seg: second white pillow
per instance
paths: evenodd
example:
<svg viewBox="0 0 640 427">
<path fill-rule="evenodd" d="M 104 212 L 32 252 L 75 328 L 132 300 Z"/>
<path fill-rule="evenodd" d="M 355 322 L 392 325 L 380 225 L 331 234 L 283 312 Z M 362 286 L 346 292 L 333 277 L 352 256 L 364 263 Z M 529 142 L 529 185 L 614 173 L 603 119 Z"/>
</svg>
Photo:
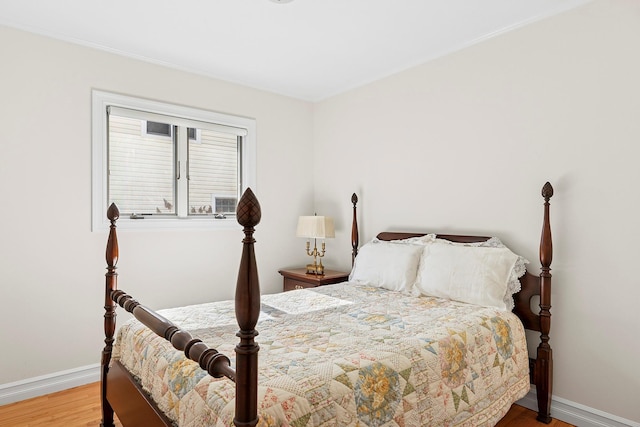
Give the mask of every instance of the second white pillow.
<svg viewBox="0 0 640 427">
<path fill-rule="evenodd" d="M 423 252 L 415 285 L 420 294 L 445 298 L 485 306 L 492 306 L 503 310 L 507 310 L 504 299 L 511 272 L 519 257 L 507 248 L 461 246 L 442 243 L 433 243 Z"/>
</svg>

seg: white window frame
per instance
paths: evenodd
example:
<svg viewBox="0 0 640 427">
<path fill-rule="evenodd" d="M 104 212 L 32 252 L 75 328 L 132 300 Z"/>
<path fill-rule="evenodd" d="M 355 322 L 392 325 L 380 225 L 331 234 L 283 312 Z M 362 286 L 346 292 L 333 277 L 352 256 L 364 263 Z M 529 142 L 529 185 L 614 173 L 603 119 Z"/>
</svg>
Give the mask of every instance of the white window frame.
<svg viewBox="0 0 640 427">
<path fill-rule="evenodd" d="M 194 108 L 96 90 L 92 90 L 92 232 L 108 230 L 110 224 L 106 216 L 107 209 L 108 161 L 108 122 L 107 107 L 112 106 L 133 109 L 151 113 L 167 115 L 245 129 L 247 133 L 243 138 L 243 144 L 241 152 L 241 193 L 249 186 L 256 193 L 256 159 L 257 155 L 256 136 L 256 123 L 255 119 L 225 114 Z M 117 223 L 119 228 L 141 230 L 176 229 L 221 229 L 240 228 L 235 218 L 219 219 L 203 216 L 173 217 L 153 216 L 140 220 L 122 216 Z"/>
</svg>

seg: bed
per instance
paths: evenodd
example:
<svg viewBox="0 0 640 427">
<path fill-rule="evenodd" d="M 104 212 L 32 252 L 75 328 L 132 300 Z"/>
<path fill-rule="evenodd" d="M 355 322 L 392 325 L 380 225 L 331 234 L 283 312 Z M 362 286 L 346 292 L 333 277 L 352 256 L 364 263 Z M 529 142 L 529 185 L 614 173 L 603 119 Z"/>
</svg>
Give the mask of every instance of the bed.
<svg viewBox="0 0 640 427">
<path fill-rule="evenodd" d="M 111 224 L 106 253 L 107 265 L 104 314 L 105 340 L 101 363 L 102 426 L 114 426 L 114 411 L 124 426 L 255 426 L 318 426 L 322 425 L 397 426 L 447 425 L 492 426 L 507 412 L 512 403 L 526 395 L 533 383 L 536 388 L 539 422 L 551 422 L 552 351 L 549 343 L 552 242 L 549 218 L 549 202 L 554 190 L 548 182 L 542 189 L 544 204 L 539 276 L 516 269 L 524 261 L 494 238 L 423 233 L 383 232 L 360 248 L 356 210 L 357 196 L 353 196 L 352 250 L 354 266 L 349 282 L 260 297 L 252 234 L 261 218 L 259 202 L 249 189 L 238 203 L 238 222 L 245 228 L 235 301 L 223 301 L 154 312 L 117 287 L 118 246 L 116 228 L 119 213 L 113 204 L 107 213 Z M 498 253 L 503 272 L 499 283 L 516 276 L 517 287 L 480 292 L 481 303 L 463 300 L 476 291 L 464 282 L 462 298 L 458 287 L 447 286 L 444 297 L 429 287 L 440 280 L 443 265 L 452 260 L 493 257 Z M 137 318 L 120 327 L 115 345 L 115 311 L 118 304 Z M 541 333 L 534 359 L 529 359 L 524 328 Z M 539 295 L 539 310 L 531 310 L 531 299 Z M 379 259 L 390 261 L 388 269 Z"/>
</svg>

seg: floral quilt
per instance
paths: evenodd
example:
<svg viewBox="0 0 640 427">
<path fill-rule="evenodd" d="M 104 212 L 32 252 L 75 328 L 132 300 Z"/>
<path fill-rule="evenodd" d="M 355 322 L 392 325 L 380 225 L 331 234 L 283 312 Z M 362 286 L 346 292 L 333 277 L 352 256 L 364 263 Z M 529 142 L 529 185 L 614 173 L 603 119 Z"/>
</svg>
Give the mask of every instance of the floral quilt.
<svg viewBox="0 0 640 427">
<path fill-rule="evenodd" d="M 261 316 L 256 328 L 259 332 L 259 426 L 356 426 L 367 427 L 390 426 L 493 426 L 509 409 L 512 403 L 526 395 L 529 390 L 528 356 L 523 326 L 517 317 L 509 312 L 436 298 L 415 296 L 352 283 L 346 283 L 263 296 Z M 114 358 L 124 364 L 167 415 L 180 427 L 233 426 L 235 385 L 226 378 L 214 379 L 164 340 L 133 319 L 119 329 Z M 232 300 L 159 311 L 164 316 L 229 357 L 234 365 L 237 326 Z"/>
</svg>

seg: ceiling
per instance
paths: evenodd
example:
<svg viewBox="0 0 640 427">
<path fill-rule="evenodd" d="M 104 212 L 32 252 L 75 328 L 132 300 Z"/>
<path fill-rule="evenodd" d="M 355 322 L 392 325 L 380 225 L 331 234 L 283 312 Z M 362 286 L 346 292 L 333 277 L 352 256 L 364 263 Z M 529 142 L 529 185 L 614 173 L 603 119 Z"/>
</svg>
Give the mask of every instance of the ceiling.
<svg viewBox="0 0 640 427">
<path fill-rule="evenodd" d="M 91 47 L 308 101 L 318 101 L 395 73 L 473 44 L 490 37 L 584 4 L 591 0 L 296 0 L 289 2 L 267 0 L 0 0 L 0 24 Z"/>
</svg>

